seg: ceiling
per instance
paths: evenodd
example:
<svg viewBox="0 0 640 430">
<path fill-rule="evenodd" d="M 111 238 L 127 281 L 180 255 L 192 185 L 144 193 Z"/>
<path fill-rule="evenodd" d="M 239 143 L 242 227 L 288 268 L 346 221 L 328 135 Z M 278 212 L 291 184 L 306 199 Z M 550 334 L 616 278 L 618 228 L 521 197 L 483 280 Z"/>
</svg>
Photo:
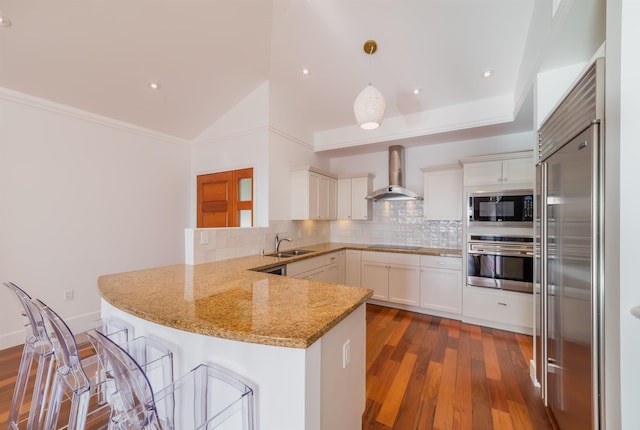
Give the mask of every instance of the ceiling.
<svg viewBox="0 0 640 430">
<path fill-rule="evenodd" d="M 0 14 L 11 19 L 11 27 L 0 27 L 0 87 L 42 98 L 190 141 L 196 137 L 266 80 L 273 89 L 271 97 L 276 97 L 306 122 L 311 135 L 356 129 L 352 108 L 354 99 L 370 80 L 387 98 L 387 110 L 382 127 L 392 130 L 377 141 L 407 136 L 397 132 L 400 118 L 429 118 L 428 112 L 455 111 L 455 107 L 501 98 L 511 101 L 506 115 L 494 115 L 496 120 L 479 121 L 475 127 L 490 127 L 490 134 L 532 129 L 532 99 L 529 95 L 534 71 L 540 68 L 540 53 L 549 47 L 550 17 L 540 19 L 540 9 L 551 9 L 551 0 L 75 0 L 0 0 Z M 412 136 L 449 133 L 472 128 L 452 125 L 448 128 L 416 127 Z M 378 52 L 368 57 L 361 48 L 368 38 L 378 41 Z M 555 67 L 574 60 L 561 52 L 554 55 Z M 494 76 L 485 80 L 481 73 L 490 68 Z M 149 89 L 149 82 L 158 82 L 159 90 Z M 422 91 L 418 96 L 411 93 L 416 87 Z M 532 36 L 542 40 L 533 44 Z"/>
</svg>

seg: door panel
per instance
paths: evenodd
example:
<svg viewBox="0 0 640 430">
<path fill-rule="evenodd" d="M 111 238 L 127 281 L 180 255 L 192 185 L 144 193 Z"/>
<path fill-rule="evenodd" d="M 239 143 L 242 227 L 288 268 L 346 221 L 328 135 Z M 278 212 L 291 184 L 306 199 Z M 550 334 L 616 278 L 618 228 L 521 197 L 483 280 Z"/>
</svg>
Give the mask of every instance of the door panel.
<svg viewBox="0 0 640 430">
<path fill-rule="evenodd" d="M 592 226 L 592 130 L 588 129 L 563 147 L 546 162 L 547 176 L 547 269 L 548 331 L 547 337 L 548 351 L 548 404 L 562 430 L 580 430 L 593 428 L 591 409 L 593 388 L 592 367 L 592 329 L 593 325 L 591 284 Z"/>
</svg>

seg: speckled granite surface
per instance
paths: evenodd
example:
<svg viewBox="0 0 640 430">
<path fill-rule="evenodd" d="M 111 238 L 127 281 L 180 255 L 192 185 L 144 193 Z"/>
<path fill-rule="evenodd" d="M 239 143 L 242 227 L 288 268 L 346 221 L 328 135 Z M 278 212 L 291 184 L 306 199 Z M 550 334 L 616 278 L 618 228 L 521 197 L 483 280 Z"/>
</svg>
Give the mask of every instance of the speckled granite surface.
<svg viewBox="0 0 640 430">
<path fill-rule="evenodd" d="M 327 243 L 304 248 L 315 252 L 303 256 L 283 259 L 258 255 L 196 265 L 176 265 L 103 276 L 97 280 L 101 297 L 112 305 L 126 312 L 149 321 L 186 331 L 239 341 L 294 348 L 307 348 L 373 295 L 370 289 L 324 283 L 261 273 L 249 269 L 270 267 L 343 249 L 373 250 L 367 245 Z M 430 255 L 460 255 L 460 250 L 421 249 L 412 251 L 392 250 L 398 252 Z"/>
</svg>

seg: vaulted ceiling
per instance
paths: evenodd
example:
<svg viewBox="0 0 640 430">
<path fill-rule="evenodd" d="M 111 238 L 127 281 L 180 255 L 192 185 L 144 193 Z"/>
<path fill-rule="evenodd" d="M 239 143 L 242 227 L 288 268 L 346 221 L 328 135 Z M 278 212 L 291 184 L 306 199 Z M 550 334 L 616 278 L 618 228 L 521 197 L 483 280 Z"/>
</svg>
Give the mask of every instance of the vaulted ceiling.
<svg viewBox="0 0 640 430">
<path fill-rule="evenodd" d="M 59 0 L 0 0 L 0 15 L 11 20 L 11 26 L 0 27 L 0 87 L 78 108 L 190 141 L 265 81 L 269 81 L 278 97 L 306 122 L 318 150 L 334 148 L 358 135 L 360 143 L 454 132 L 475 127 L 497 127 L 494 132 L 532 128 L 530 90 L 534 73 L 544 66 L 542 52 L 559 51 L 547 56 L 549 68 L 573 63 L 600 42 L 594 41 L 580 53 L 574 44 L 554 49 L 551 37 L 560 33 L 550 0 Z M 387 110 L 382 127 L 369 136 L 356 127 L 352 108 L 354 99 L 370 80 L 386 96 Z M 563 0 L 571 5 L 561 15 L 566 28 L 575 8 L 582 10 L 585 4 L 604 3 L 597 0 Z M 370 57 L 363 52 L 363 44 L 368 39 L 376 39 L 379 51 Z M 481 77 L 485 69 L 494 72 L 490 79 Z M 154 91 L 147 84 L 157 82 L 161 87 Z M 575 29 L 576 39 L 585 36 Z"/>
</svg>

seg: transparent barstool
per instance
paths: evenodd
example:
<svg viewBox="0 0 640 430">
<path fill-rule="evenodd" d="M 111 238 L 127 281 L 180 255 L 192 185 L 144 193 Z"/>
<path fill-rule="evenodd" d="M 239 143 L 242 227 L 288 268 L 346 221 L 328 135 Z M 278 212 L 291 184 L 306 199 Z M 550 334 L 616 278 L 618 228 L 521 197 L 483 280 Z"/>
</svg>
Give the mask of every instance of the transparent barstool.
<svg viewBox="0 0 640 430">
<path fill-rule="evenodd" d="M 9 282 L 3 284 L 10 289 L 18 298 L 24 309 L 24 313 L 28 321 L 25 327 L 26 337 L 8 417 L 8 430 L 18 430 L 31 370 L 34 360 L 37 364 L 37 368 L 30 407 L 26 425 L 26 430 L 41 429 L 44 425 L 44 414 L 47 395 L 54 367 L 54 354 L 53 347 L 47 335 L 43 319 L 39 311 L 32 301 L 29 295 L 13 283 Z"/>
<path fill-rule="evenodd" d="M 130 354 L 103 335 L 93 330 L 86 333 L 94 343 L 100 345 L 97 349 L 104 362 L 108 362 L 108 377 L 113 378 L 116 389 L 109 397 L 113 403 L 114 416 L 112 429 L 173 429 L 188 430 L 194 429 L 254 430 L 254 408 L 253 389 L 243 378 L 230 371 L 217 366 L 200 365 L 181 378 L 154 394 L 152 385 L 143 369 Z M 175 398 L 175 402 L 163 403 L 167 397 Z M 171 405 L 172 410 L 167 410 L 166 405 Z"/>
</svg>

